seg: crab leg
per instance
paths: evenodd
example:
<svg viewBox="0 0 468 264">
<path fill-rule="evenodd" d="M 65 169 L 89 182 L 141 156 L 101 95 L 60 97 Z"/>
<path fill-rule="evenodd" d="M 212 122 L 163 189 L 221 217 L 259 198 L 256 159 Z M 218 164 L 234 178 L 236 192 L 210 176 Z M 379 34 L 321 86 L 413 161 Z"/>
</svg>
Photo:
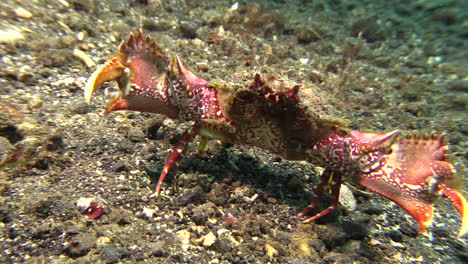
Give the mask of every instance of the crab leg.
<svg viewBox="0 0 468 264">
<path fill-rule="evenodd" d="M 171 152 L 163 165 L 163 169 L 159 177 L 154 193 L 149 197 L 154 198 L 159 196 L 160 192 L 163 182 L 171 168 L 173 168 L 174 173 L 176 172 L 177 164 L 183 157 L 187 150 L 190 148 L 191 144 L 197 135 L 198 131 L 197 125 L 193 127 L 184 132 L 181 137 L 178 141 L 174 146 Z"/>
<path fill-rule="evenodd" d="M 306 219 L 301 223 L 307 223 L 314 220 L 326 215 L 336 209 L 339 200 L 339 196 L 341 184 L 341 178 L 342 178 L 340 173 L 335 173 L 327 168 L 321 176 L 321 183 L 317 186 L 311 199 L 311 202 L 309 206 L 298 215 L 300 216 L 304 216 L 319 202 L 324 190 L 326 186 L 330 185 L 330 191 L 332 196 L 331 205 L 327 208 L 318 213 L 313 216 Z"/>
</svg>

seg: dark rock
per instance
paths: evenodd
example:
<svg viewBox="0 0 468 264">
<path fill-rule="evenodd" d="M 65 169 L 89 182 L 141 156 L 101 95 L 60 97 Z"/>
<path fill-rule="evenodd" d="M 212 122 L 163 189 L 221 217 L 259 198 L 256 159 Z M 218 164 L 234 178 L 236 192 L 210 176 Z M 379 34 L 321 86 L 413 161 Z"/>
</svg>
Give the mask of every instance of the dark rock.
<svg viewBox="0 0 468 264">
<path fill-rule="evenodd" d="M 136 128 L 132 127 L 128 132 L 127 136 L 131 141 L 136 142 L 140 142 L 144 140 L 145 139 L 145 135 L 141 129 L 140 128 Z"/>
<path fill-rule="evenodd" d="M 180 195 L 176 198 L 176 202 L 178 206 L 186 206 L 189 204 L 194 204 L 194 205 L 203 203 L 207 200 L 207 196 L 203 190 L 199 185 L 194 188 L 186 191 Z"/>
<path fill-rule="evenodd" d="M 24 137 L 18 130 L 16 126 L 12 125 L 6 125 L 0 124 L 0 137 L 3 137 L 8 139 L 11 144 L 15 144 L 15 143 L 24 139 Z"/>
<path fill-rule="evenodd" d="M 446 227 L 442 228 L 438 227 L 434 227 L 432 232 L 433 232 L 434 235 L 437 239 L 437 237 L 442 238 L 447 238 L 451 237 L 451 233 Z"/>
<path fill-rule="evenodd" d="M 83 235 L 79 235 L 70 242 L 64 249 L 64 253 L 70 257 L 73 258 L 81 257 L 86 255 L 91 249 L 96 247 L 96 239 L 92 236 L 88 234 L 81 234 Z"/>
<path fill-rule="evenodd" d="M 52 215 L 53 211 L 54 204 L 52 200 L 48 199 L 47 200 L 43 200 L 38 202 L 34 205 L 33 209 L 36 214 L 37 217 L 42 218 L 46 218 L 50 215 Z"/>
<path fill-rule="evenodd" d="M 46 223 L 36 228 L 33 234 L 33 238 L 38 239 L 44 240 L 49 239 L 58 239 L 60 235 L 62 235 L 64 231 L 62 226 L 55 226 L 49 223 Z"/>
<path fill-rule="evenodd" d="M 0 221 L 3 223 L 10 223 L 13 219 L 11 215 L 11 213 L 8 209 L 4 208 L 0 208 Z"/>
<path fill-rule="evenodd" d="M 210 246 L 210 250 L 211 249 L 219 253 L 226 253 L 231 251 L 232 250 L 232 246 L 230 241 L 228 239 L 224 238 L 220 238 L 216 240 L 214 244 Z"/>
<path fill-rule="evenodd" d="M 66 235 L 69 236 L 74 236 L 82 232 L 85 232 L 86 230 L 86 228 L 82 225 L 75 224 L 68 226 L 66 229 Z"/>
<path fill-rule="evenodd" d="M 399 229 L 401 233 L 407 236 L 411 237 L 415 238 L 414 237 L 418 236 L 419 233 L 417 229 L 414 225 L 407 223 L 401 223 L 400 225 L 400 229 Z"/>
<path fill-rule="evenodd" d="M 208 218 L 206 214 L 202 212 L 198 211 L 197 212 L 196 211 L 192 217 L 192 221 L 197 225 L 202 225 L 206 222 Z"/>
<path fill-rule="evenodd" d="M 167 118 L 163 117 L 165 116 L 159 115 L 158 116 L 147 121 L 146 121 L 144 125 L 146 137 L 149 139 L 153 139 L 159 140 L 164 138 L 165 132 L 164 134 L 164 129 L 162 128 L 164 120 Z"/>
<path fill-rule="evenodd" d="M 197 37 L 197 33 L 196 32 L 199 26 L 194 23 L 186 22 L 182 22 L 179 26 L 179 28 L 181 32 L 183 37 L 190 39 L 193 39 Z"/>
<path fill-rule="evenodd" d="M 294 177 L 291 177 L 287 183 L 287 188 L 290 194 L 291 193 L 303 193 L 304 191 L 305 185 L 304 187 L 304 182 L 297 177 L 293 176 Z"/>
<path fill-rule="evenodd" d="M 33 167 L 38 169 L 41 170 L 45 170 L 49 169 L 50 159 L 49 157 L 44 157 L 34 162 Z"/>
<path fill-rule="evenodd" d="M 72 0 L 71 3 L 74 9 L 78 11 L 81 11 L 92 12 L 95 10 L 96 6 L 96 1 L 94 0 Z"/>
<path fill-rule="evenodd" d="M 85 102 L 82 102 L 75 104 L 70 107 L 70 112 L 74 114 L 85 114 L 89 112 L 90 110 L 90 105 Z"/>
<path fill-rule="evenodd" d="M 120 209 L 114 209 L 109 215 L 109 219 L 110 217 L 111 221 L 116 223 L 121 226 L 130 224 L 132 222 L 131 217 L 131 216 L 127 211 Z"/>
<path fill-rule="evenodd" d="M 400 231 L 396 230 L 388 232 L 387 231 L 387 236 L 391 238 L 393 241 L 397 242 L 401 242 L 403 241 L 403 237 L 404 237 L 402 233 Z"/>
<path fill-rule="evenodd" d="M 369 203 L 365 205 L 362 209 L 362 213 L 363 212 L 369 215 L 379 215 L 383 213 L 384 211 L 382 207 L 377 204 L 370 202 Z"/>
<path fill-rule="evenodd" d="M 341 224 L 343 230 L 346 234 L 348 239 L 359 240 L 360 240 L 367 236 L 367 230 L 364 225 L 359 223 L 348 221 L 343 221 Z"/>
<path fill-rule="evenodd" d="M 150 178 L 154 178 L 157 179 L 160 175 L 162 168 L 162 166 L 152 165 L 154 164 L 149 164 L 144 167 L 145 172 L 147 173 Z"/>
<path fill-rule="evenodd" d="M 345 233 L 343 229 L 335 226 L 320 226 L 316 232 L 318 236 L 325 244 L 328 249 L 332 249 L 336 247 L 345 243 L 347 238 L 347 234 Z"/>
<path fill-rule="evenodd" d="M 159 241 L 150 245 L 150 256 L 155 257 L 161 257 L 168 256 L 169 254 L 166 250 L 167 247 L 163 241 Z"/>
<path fill-rule="evenodd" d="M 63 137 L 61 134 L 57 134 L 53 135 L 46 139 L 45 146 L 48 151 L 56 151 L 63 150 L 65 146 L 64 142 Z"/>
<path fill-rule="evenodd" d="M 110 171 L 114 172 L 118 172 L 127 171 L 129 170 L 125 163 L 121 162 L 122 161 L 118 161 L 116 162 L 111 166 Z"/>
<path fill-rule="evenodd" d="M 100 252 L 100 259 L 106 263 L 111 264 L 119 262 L 119 260 L 128 256 L 128 254 L 127 250 L 118 247 L 114 245 L 109 245 L 104 247 L 103 247 Z"/>
</svg>

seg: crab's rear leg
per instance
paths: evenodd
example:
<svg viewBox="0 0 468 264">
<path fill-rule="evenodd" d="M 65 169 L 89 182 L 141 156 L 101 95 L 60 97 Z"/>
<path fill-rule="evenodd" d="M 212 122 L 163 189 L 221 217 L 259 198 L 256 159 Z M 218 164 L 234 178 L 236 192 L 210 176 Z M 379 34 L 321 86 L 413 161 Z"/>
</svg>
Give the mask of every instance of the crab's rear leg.
<svg viewBox="0 0 468 264">
<path fill-rule="evenodd" d="M 174 146 L 171 152 L 163 165 L 163 169 L 160 175 L 154 192 L 151 196 L 152 199 L 159 196 L 161 190 L 162 184 L 168 173 L 172 169 L 175 174 L 177 169 L 177 164 L 183 157 L 186 152 L 190 147 L 193 141 L 198 133 L 198 126 L 195 125 L 183 133 L 181 137 Z"/>
<path fill-rule="evenodd" d="M 326 169 L 320 177 L 321 181 L 314 191 L 311 201 L 310 205 L 299 214 L 299 216 L 304 216 L 319 202 L 322 195 L 326 187 L 330 185 L 330 190 L 332 197 L 329 207 L 316 214 L 313 216 L 306 219 L 301 223 L 307 223 L 314 220 L 326 215 L 336 209 L 339 200 L 339 196 L 341 184 L 341 180 L 342 176 L 341 173 L 333 172 L 332 170 Z"/>
</svg>

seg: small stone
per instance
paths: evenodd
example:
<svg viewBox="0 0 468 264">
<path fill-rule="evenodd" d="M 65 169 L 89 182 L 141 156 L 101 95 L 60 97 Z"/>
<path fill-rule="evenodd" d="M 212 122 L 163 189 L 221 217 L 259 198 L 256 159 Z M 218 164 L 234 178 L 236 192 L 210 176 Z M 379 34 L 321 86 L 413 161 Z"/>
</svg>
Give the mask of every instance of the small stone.
<svg viewBox="0 0 468 264">
<path fill-rule="evenodd" d="M 75 48 L 73 51 L 73 55 L 81 60 L 85 63 L 88 68 L 92 68 L 96 66 L 96 65 L 93 59 L 83 51 L 79 49 Z"/>
<path fill-rule="evenodd" d="M 44 102 L 42 99 L 38 98 L 33 98 L 30 103 L 31 108 L 32 108 L 36 109 L 42 107 Z"/>
<path fill-rule="evenodd" d="M 131 141 L 136 142 L 140 142 L 144 141 L 145 137 L 145 136 L 144 132 L 140 129 L 139 128 L 131 127 L 129 131 L 128 132 L 127 136 Z"/>
<path fill-rule="evenodd" d="M 379 246 L 382 244 L 379 240 L 375 239 L 371 239 L 369 242 L 369 246 L 370 245 L 374 247 Z"/>
<path fill-rule="evenodd" d="M 112 166 L 111 165 L 110 171 L 114 172 L 118 172 L 127 171 L 129 170 L 125 163 L 120 161 L 115 162 Z"/>
<path fill-rule="evenodd" d="M 158 241 L 150 246 L 150 256 L 159 257 L 163 257 L 168 255 L 168 253 L 166 250 L 167 247 L 163 241 Z"/>
<path fill-rule="evenodd" d="M 147 219 L 151 219 L 154 215 L 155 211 L 154 210 L 150 208 L 144 207 L 143 210 L 143 216 Z"/>
<path fill-rule="evenodd" d="M 267 255 L 272 259 L 276 256 L 278 255 L 278 249 L 277 251 L 274 247 L 267 243 L 265 246 L 265 250 Z"/>
<path fill-rule="evenodd" d="M 179 27 L 180 30 L 184 38 L 193 39 L 197 37 L 197 35 L 196 31 L 198 27 L 196 24 L 187 22 L 182 22 Z"/>
<path fill-rule="evenodd" d="M 81 212 L 84 213 L 87 211 L 90 206 L 90 205 L 93 200 L 93 198 L 85 197 L 81 197 L 77 200 L 76 205 Z"/>
<path fill-rule="evenodd" d="M 176 235 L 177 239 L 184 245 L 188 245 L 190 242 L 190 235 L 191 235 L 189 231 L 185 229 L 183 229 L 178 231 L 177 230 Z"/>
<path fill-rule="evenodd" d="M 357 202 L 351 190 L 344 184 L 342 184 L 340 190 L 339 199 L 339 203 L 345 207 L 348 211 L 353 211 L 355 210 L 357 206 Z"/>
<path fill-rule="evenodd" d="M 0 43 L 5 43 L 9 44 L 14 45 L 19 41 L 24 39 L 24 36 L 18 31 L 11 29 L 7 30 L 0 30 Z"/>
<path fill-rule="evenodd" d="M 219 238 L 221 239 L 217 239 L 213 245 L 209 248 L 219 253 L 226 253 L 231 251 L 233 247 L 232 248 L 231 243 L 228 239 L 224 238 Z"/>
<path fill-rule="evenodd" d="M 126 1 L 115 0 L 111 0 L 109 4 L 110 10 L 116 13 L 125 14 L 129 9 L 129 3 Z"/>
<path fill-rule="evenodd" d="M 102 246 L 109 245 L 113 242 L 112 241 L 109 237 L 101 236 L 102 237 L 98 237 L 96 242 L 97 246 Z"/>
<path fill-rule="evenodd" d="M 214 244 L 216 240 L 216 236 L 211 232 L 210 232 L 204 236 L 203 239 L 203 246 L 208 247 Z"/>
<path fill-rule="evenodd" d="M 387 233 L 387 236 L 391 238 L 393 241 L 398 242 L 402 242 L 403 240 L 403 235 L 400 231 L 394 230 L 395 231 L 391 231 Z"/>
<path fill-rule="evenodd" d="M 120 248 L 114 245 L 108 245 L 103 248 L 100 253 L 100 257 L 105 263 L 110 264 L 117 263 L 122 258 L 126 257 L 129 253 L 124 249 Z"/>
<path fill-rule="evenodd" d="M 19 7 L 14 10 L 16 15 L 17 16 L 23 18 L 31 18 L 33 16 L 32 13 L 25 9 L 21 7 Z"/>
<path fill-rule="evenodd" d="M 197 63 L 196 64 L 196 65 L 198 69 L 199 70 L 205 72 L 209 70 L 209 66 L 207 62 L 199 62 Z"/>
<path fill-rule="evenodd" d="M 90 235 L 88 234 L 82 234 L 84 235 L 79 235 L 71 242 L 64 248 L 64 253 L 68 255 L 69 257 L 74 258 L 85 256 L 92 248 L 96 247 L 96 239 Z"/>
<path fill-rule="evenodd" d="M 196 212 L 192 217 L 192 221 L 197 225 L 202 225 L 206 222 L 208 218 L 205 213 L 201 212 Z"/>
<path fill-rule="evenodd" d="M 203 203 L 207 200 L 207 196 L 206 194 L 200 186 L 197 186 L 194 188 L 186 191 L 180 195 L 176 198 L 176 202 L 178 206 L 188 206 L 186 205 L 191 204 L 195 205 Z"/>
</svg>

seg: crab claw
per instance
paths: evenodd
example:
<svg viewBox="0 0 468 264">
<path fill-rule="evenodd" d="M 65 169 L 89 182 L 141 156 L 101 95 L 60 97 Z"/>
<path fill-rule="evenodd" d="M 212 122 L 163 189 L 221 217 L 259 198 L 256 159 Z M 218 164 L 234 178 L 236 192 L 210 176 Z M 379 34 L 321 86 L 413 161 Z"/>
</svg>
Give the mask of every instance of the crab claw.
<svg viewBox="0 0 468 264">
<path fill-rule="evenodd" d="M 176 106 L 171 103 L 169 97 L 171 85 L 171 81 L 168 77 L 169 67 L 169 59 L 155 41 L 148 36 L 143 38 L 142 32 L 139 31 L 135 34 L 130 34 L 129 38 L 120 44 L 116 55 L 103 65 L 98 68 L 91 76 L 86 85 L 84 94 L 86 102 L 90 103 L 93 92 L 101 85 L 105 82 L 115 80 L 117 81 L 117 92 L 107 93 L 108 97 L 108 101 L 104 113 L 104 115 L 117 110 L 130 110 L 155 113 L 164 114 L 171 118 L 177 118 L 179 110 Z"/>
<path fill-rule="evenodd" d="M 92 97 L 92 95 L 97 88 L 105 82 L 112 80 L 115 80 L 122 76 L 126 67 L 122 64 L 120 58 L 114 57 L 104 64 L 97 69 L 91 76 L 88 80 L 85 87 L 84 96 L 87 103 L 90 104 Z"/>
<path fill-rule="evenodd" d="M 355 179 L 356 183 L 370 189 L 383 196 L 395 202 L 410 214 L 417 222 L 423 234 L 433 218 L 433 204 L 438 195 L 448 199 L 460 214 L 462 221 L 461 229 L 458 236 L 462 236 L 466 233 L 468 228 L 467 209 L 467 204 L 463 196 L 452 188 L 447 185 L 453 182 L 455 171 L 450 163 L 445 161 L 447 147 L 444 143 L 444 136 L 442 136 L 416 134 L 409 137 L 398 139 L 391 147 L 391 151 L 380 156 L 378 162 L 379 166 L 373 166 L 374 169 L 370 171 L 366 169 Z"/>
</svg>

